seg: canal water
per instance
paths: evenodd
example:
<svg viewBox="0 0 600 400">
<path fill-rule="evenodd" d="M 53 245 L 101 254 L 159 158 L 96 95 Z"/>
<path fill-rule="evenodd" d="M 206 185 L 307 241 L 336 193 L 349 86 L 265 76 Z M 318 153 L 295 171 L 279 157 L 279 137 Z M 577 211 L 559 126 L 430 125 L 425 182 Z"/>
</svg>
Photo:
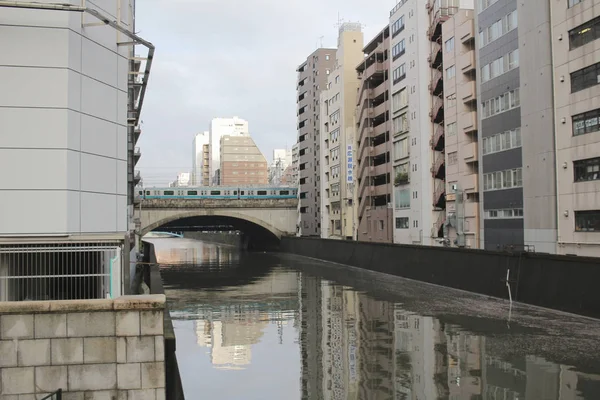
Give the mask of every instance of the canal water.
<svg viewBox="0 0 600 400">
<path fill-rule="evenodd" d="M 555 400 L 600 399 L 600 321 L 516 304 L 512 306 L 506 301 L 290 255 L 271 253 L 244 253 L 233 247 L 184 239 L 151 239 L 156 247 L 177 339 L 177 355 L 186 399 L 340 399 L 411 399 L 418 400 L 441 399 Z"/>
</svg>

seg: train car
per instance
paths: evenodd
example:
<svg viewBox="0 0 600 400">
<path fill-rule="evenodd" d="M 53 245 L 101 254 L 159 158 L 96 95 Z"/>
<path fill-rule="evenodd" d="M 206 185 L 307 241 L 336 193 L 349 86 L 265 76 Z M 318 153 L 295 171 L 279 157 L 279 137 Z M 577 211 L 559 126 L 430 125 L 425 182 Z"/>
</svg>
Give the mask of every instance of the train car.
<svg viewBox="0 0 600 400">
<path fill-rule="evenodd" d="M 136 188 L 136 196 L 145 199 L 243 199 L 276 199 L 297 198 L 297 188 L 287 187 L 255 187 L 251 186 L 245 187 L 227 187 L 215 186 L 213 187 L 166 187 Z"/>
</svg>

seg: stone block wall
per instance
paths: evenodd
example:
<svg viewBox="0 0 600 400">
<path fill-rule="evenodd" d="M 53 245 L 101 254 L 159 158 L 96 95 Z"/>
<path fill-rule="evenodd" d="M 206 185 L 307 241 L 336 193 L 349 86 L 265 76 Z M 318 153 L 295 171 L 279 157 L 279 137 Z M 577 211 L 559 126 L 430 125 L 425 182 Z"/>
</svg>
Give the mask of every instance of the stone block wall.
<svg viewBox="0 0 600 400">
<path fill-rule="evenodd" d="M 39 399 L 59 389 L 63 389 L 63 400 L 165 400 L 165 358 L 163 321 L 165 306 L 165 295 L 126 296 L 111 300 L 89 300 L 22 302 L 0 302 L 0 400 L 29 400 Z"/>
</svg>

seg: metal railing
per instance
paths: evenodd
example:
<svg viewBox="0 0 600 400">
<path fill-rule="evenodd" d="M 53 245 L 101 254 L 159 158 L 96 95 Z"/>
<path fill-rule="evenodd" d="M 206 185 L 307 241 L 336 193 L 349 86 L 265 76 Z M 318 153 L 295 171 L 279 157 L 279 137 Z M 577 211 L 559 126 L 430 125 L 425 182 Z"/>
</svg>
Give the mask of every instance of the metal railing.
<svg viewBox="0 0 600 400">
<path fill-rule="evenodd" d="M 60 389 L 55 392 L 47 396 L 42 398 L 41 400 L 62 400 L 62 389 Z"/>
<path fill-rule="evenodd" d="M 0 301 L 30 301 L 115 298 L 121 295 L 122 249 L 117 243 L 32 243 L 28 244 L 0 244 Z"/>
</svg>

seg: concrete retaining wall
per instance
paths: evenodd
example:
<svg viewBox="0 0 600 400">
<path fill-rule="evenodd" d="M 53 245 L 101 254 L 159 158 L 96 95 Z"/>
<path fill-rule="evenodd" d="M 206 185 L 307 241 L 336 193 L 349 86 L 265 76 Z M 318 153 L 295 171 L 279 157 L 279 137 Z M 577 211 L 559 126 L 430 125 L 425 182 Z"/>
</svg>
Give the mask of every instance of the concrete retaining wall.
<svg viewBox="0 0 600 400">
<path fill-rule="evenodd" d="M 15 399 L 36 399 L 62 388 L 65 399 L 140 399 L 165 400 L 165 356 L 163 331 L 164 295 L 126 296 L 113 300 L 88 300 L 21 302 L 0 302 L 0 398 L 4 400 Z"/>
<path fill-rule="evenodd" d="M 600 297 L 597 291 L 597 284 L 600 280 L 600 259 L 579 257 L 529 253 L 517 253 L 513 254 L 498 252 L 438 247 L 383 244 L 310 238 L 284 237 L 281 242 L 281 251 L 338 263 L 483 294 L 501 298 L 509 298 L 506 283 L 507 270 L 510 270 L 509 278 L 513 299 L 525 303 L 600 318 Z"/>
</svg>

